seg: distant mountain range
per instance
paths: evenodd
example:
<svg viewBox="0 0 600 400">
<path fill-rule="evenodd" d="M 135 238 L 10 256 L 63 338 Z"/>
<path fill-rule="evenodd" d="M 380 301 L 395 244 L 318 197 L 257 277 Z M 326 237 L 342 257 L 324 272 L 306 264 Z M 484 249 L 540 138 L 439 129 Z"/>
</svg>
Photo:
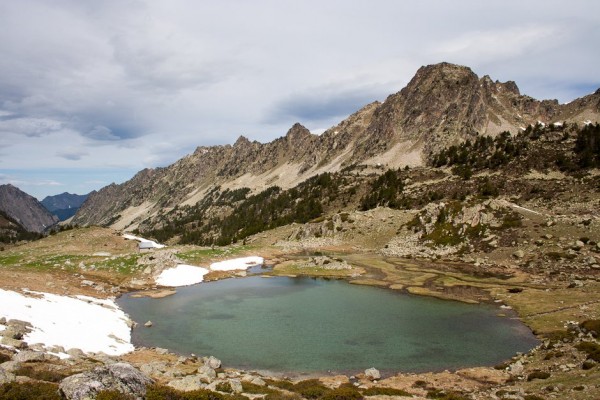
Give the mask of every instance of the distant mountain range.
<svg viewBox="0 0 600 400">
<path fill-rule="evenodd" d="M 47 210 L 58 217 L 61 222 L 72 217 L 86 200 L 89 194 L 80 195 L 64 192 L 64 193 L 52 196 L 47 196 L 40 202 Z"/>
<path fill-rule="evenodd" d="M 10 229 L 16 232 L 21 230 L 29 232 L 39 233 L 43 233 L 47 231 L 58 223 L 59 219 L 48 211 L 38 200 L 10 184 L 0 185 L 0 211 L 4 213 L 3 220 L 3 224 L 6 229 Z"/>
<path fill-rule="evenodd" d="M 539 121 L 547 124 L 564 121 L 582 126 L 586 122 L 600 121 L 600 90 L 566 104 L 559 104 L 557 100 L 538 100 L 521 94 L 515 82 L 495 82 L 488 76 L 479 78 L 470 68 L 446 63 L 441 63 L 420 68 L 407 86 L 384 101 L 369 104 L 317 137 L 300 124 L 293 125 L 285 136 L 264 144 L 241 137 L 232 145 L 198 147 L 194 153 L 184 157 L 168 167 L 142 170 L 130 180 L 120 185 L 112 184 L 90 195 L 74 217 L 73 222 L 82 225 L 102 225 L 120 229 L 160 229 L 161 215 L 195 206 L 213 192 L 246 188 L 252 193 L 258 193 L 274 185 L 287 190 L 318 174 L 339 171 L 355 165 L 375 166 L 381 169 L 425 165 L 433 154 L 443 149 L 483 135 L 494 137 L 505 130 L 514 134 Z"/>
</svg>

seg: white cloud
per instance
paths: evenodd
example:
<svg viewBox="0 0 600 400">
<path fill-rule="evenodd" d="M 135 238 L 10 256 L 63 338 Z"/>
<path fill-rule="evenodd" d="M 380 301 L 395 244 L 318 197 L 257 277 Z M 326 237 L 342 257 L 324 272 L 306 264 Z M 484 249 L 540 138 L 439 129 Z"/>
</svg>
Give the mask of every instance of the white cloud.
<svg viewBox="0 0 600 400">
<path fill-rule="evenodd" d="M 100 2 L 24 0 L 0 2 L 0 168 L 123 168 L 127 171 L 171 163 L 200 145 L 232 143 L 239 134 L 264 142 L 284 134 L 295 121 L 315 130 L 329 127 L 361 106 L 401 89 L 421 65 L 446 61 L 468 65 L 479 75 L 488 74 L 494 79 L 516 81 L 523 93 L 542 98 L 555 97 L 564 102 L 593 90 L 594 85 L 600 86 L 599 53 L 594 51 L 600 41 L 600 2 L 583 1 L 533 0 L 528 2 L 471 0 L 402 2 L 393 0 L 347 2 L 343 0 L 288 2 L 257 0 L 252 2 L 164 1 L 131 0 Z"/>
</svg>

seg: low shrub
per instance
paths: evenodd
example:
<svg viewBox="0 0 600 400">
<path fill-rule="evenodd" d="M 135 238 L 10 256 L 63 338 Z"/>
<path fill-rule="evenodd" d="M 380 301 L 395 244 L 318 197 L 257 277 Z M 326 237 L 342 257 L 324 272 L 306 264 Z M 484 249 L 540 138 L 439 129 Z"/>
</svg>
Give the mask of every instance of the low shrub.
<svg viewBox="0 0 600 400">
<path fill-rule="evenodd" d="M 122 393 L 116 390 L 113 390 L 109 391 L 103 391 L 99 392 L 96 398 L 96 400 L 135 400 L 135 397 L 128 395 Z"/>
<path fill-rule="evenodd" d="M 242 385 L 243 391 L 244 393 L 257 394 L 264 394 L 273 393 L 276 391 L 266 386 L 262 386 L 254 384 L 250 382 L 248 382 L 242 381 Z"/>
<path fill-rule="evenodd" d="M 541 397 L 536 395 L 533 395 L 529 394 L 531 395 L 526 395 L 522 398 L 525 400 L 543 400 L 545 399 Z"/>
<path fill-rule="evenodd" d="M 247 400 L 247 397 L 237 394 L 223 394 L 203 389 L 186 392 L 182 392 L 162 385 L 150 385 L 147 389 L 145 400 Z"/>
<path fill-rule="evenodd" d="M 301 381 L 295 384 L 291 390 L 291 391 L 295 392 L 308 399 L 317 399 L 321 397 L 330 390 L 326 387 L 317 379 L 308 379 L 310 380 Z"/>
<path fill-rule="evenodd" d="M 359 400 L 363 399 L 363 395 L 355 388 L 351 386 L 343 386 L 331 390 L 325 393 L 320 399 L 323 400 Z"/>
<path fill-rule="evenodd" d="M 463 393 L 453 392 L 448 392 L 438 389 L 430 389 L 427 394 L 426 397 L 431 399 L 446 400 L 467 400 L 469 399 L 462 394 Z"/>
<path fill-rule="evenodd" d="M 0 386 L 0 399 L 21 400 L 61 400 L 58 390 L 58 386 L 56 384 L 40 382 L 35 382 L 19 383 L 13 382 L 1 385 Z"/>
<path fill-rule="evenodd" d="M 582 369 L 584 370 L 588 370 L 594 368 L 597 364 L 598 363 L 592 360 L 585 360 L 582 365 Z"/>
<path fill-rule="evenodd" d="M 233 392 L 232 388 L 229 382 L 221 382 L 216 385 L 216 390 L 220 392 L 231 393 Z"/>
<path fill-rule="evenodd" d="M 3 353 L 0 353 L 0 363 L 1 363 L 12 360 L 11 359 L 11 356 L 8 355 Z"/>
<path fill-rule="evenodd" d="M 412 386 L 416 388 L 424 388 L 428 385 L 426 381 L 422 380 L 418 380 L 414 382 Z"/>
<path fill-rule="evenodd" d="M 533 371 L 535 372 L 531 372 L 527 377 L 527 381 L 531 381 L 535 379 L 547 379 L 551 376 L 550 373 L 543 371 Z"/>
<path fill-rule="evenodd" d="M 278 392 L 268 393 L 264 398 L 264 400 L 302 400 L 302 398 L 297 394 L 289 394 Z"/>
<path fill-rule="evenodd" d="M 57 383 L 61 381 L 69 375 L 62 372 L 45 369 L 37 369 L 31 366 L 23 366 L 14 371 L 15 375 L 20 376 L 25 376 L 36 380 Z"/>
<path fill-rule="evenodd" d="M 590 342 L 581 342 L 575 346 L 578 350 L 586 353 L 587 354 L 587 358 L 597 362 L 600 362 L 600 345 L 596 343 Z"/>
<path fill-rule="evenodd" d="M 585 329 L 589 332 L 593 332 L 594 337 L 598 337 L 600 333 L 600 320 L 586 320 L 580 324 L 581 329 Z"/>
<path fill-rule="evenodd" d="M 391 396 L 413 396 L 410 393 L 400 389 L 391 388 L 383 387 L 372 387 L 362 391 L 363 395 L 368 396 L 382 395 Z M 417 381 L 413 386 L 417 385 L 417 382 L 424 382 L 426 387 L 426 382 L 422 381 Z"/>
</svg>

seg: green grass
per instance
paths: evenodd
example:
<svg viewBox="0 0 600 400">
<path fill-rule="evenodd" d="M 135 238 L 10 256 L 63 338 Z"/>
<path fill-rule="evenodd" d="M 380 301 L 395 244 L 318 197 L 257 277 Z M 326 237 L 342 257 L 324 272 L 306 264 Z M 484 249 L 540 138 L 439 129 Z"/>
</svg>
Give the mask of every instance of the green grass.
<svg viewBox="0 0 600 400">
<path fill-rule="evenodd" d="M 104 270 L 104 269 L 112 271 L 122 273 L 120 274 L 130 275 L 138 271 L 143 267 L 137 264 L 140 254 L 133 254 L 129 255 L 113 258 L 112 257 L 101 261 L 93 262 L 97 269 Z"/>
<path fill-rule="evenodd" d="M 198 263 L 207 262 L 213 259 L 220 258 L 227 256 L 235 256 L 241 253 L 252 250 L 255 247 L 246 245 L 242 245 L 238 246 L 223 247 L 207 248 L 202 248 L 188 251 L 180 252 L 176 255 L 181 259 L 190 262 L 196 262 Z"/>
<path fill-rule="evenodd" d="M 141 254 L 132 254 L 116 257 L 90 256 L 84 255 L 62 254 L 31 256 L 26 256 L 22 254 L 10 254 L 12 255 L 0 256 L 0 266 L 13 267 L 29 269 L 33 269 L 39 271 L 47 271 L 59 269 L 72 272 L 80 269 L 79 265 L 82 263 L 88 268 L 92 267 L 96 270 L 106 270 L 126 275 L 130 275 L 142 268 L 136 264 Z"/>
</svg>

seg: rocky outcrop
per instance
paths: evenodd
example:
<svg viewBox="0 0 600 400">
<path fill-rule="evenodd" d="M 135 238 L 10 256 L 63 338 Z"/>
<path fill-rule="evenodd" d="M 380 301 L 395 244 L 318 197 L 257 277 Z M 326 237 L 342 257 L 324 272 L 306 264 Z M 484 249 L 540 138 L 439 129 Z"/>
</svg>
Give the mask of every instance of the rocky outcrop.
<svg viewBox="0 0 600 400">
<path fill-rule="evenodd" d="M 38 200 L 24 192 L 14 186 L 8 184 L 6 185 L 0 185 L 0 210 L 7 214 L 11 218 L 21 225 L 24 229 L 30 232 L 43 233 L 58 222 L 58 218 L 50 213 Z"/>
<path fill-rule="evenodd" d="M 81 400 L 93 398 L 101 391 L 117 391 L 125 395 L 131 396 L 136 399 L 142 400 L 146 393 L 146 386 L 153 383 L 152 380 L 129 364 L 120 362 L 107 366 L 99 367 L 93 370 L 71 376 L 66 378 L 60 383 L 59 388 L 62 396 L 69 400 Z"/>
</svg>

